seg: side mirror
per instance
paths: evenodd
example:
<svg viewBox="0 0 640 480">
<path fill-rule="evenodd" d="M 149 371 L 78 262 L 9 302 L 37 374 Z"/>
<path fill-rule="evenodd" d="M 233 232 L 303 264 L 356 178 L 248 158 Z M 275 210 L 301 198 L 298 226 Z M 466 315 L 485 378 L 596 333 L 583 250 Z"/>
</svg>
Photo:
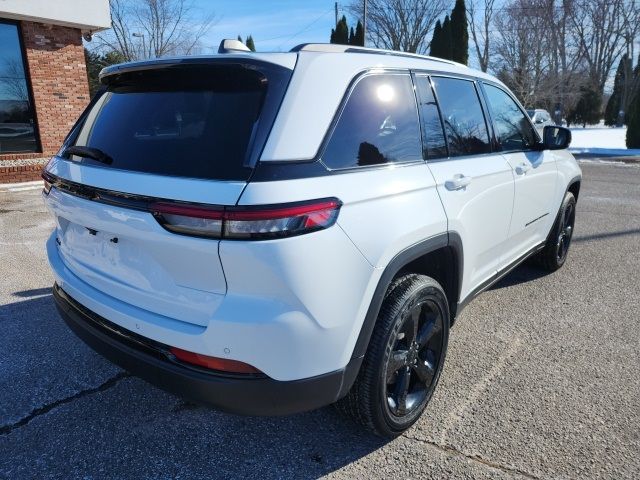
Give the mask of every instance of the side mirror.
<svg viewBox="0 0 640 480">
<path fill-rule="evenodd" d="M 571 142 L 572 138 L 571 130 L 567 128 L 558 126 L 545 126 L 543 130 L 543 140 L 542 145 L 543 149 L 552 150 L 559 150 L 568 148 Z"/>
</svg>

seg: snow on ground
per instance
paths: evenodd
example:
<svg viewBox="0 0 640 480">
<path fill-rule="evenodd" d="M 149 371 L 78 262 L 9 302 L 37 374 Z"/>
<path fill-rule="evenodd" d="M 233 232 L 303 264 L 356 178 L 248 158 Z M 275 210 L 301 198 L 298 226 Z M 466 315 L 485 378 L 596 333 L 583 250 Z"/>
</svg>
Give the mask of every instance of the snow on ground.
<svg viewBox="0 0 640 480">
<path fill-rule="evenodd" d="M 627 149 L 626 144 L 626 127 L 618 128 L 613 128 L 605 127 L 601 121 L 600 125 L 596 125 L 583 128 L 575 127 L 571 128 L 572 134 L 572 141 L 570 145 L 570 151 L 574 154 L 589 157 L 623 157 L 640 159 L 640 149 Z"/>
<path fill-rule="evenodd" d="M 571 149 L 588 149 L 592 148 L 615 149 L 626 149 L 626 145 L 625 141 L 626 135 L 626 127 L 618 128 L 614 128 L 596 126 L 584 128 L 571 127 L 572 135 Z"/>
</svg>

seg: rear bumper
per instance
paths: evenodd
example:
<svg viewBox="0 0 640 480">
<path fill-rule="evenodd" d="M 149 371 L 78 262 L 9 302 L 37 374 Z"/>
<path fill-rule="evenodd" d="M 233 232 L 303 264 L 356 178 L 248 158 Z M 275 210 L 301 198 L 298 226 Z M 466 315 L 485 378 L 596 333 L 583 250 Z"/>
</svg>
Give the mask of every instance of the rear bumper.
<svg viewBox="0 0 640 480">
<path fill-rule="evenodd" d="M 343 369 L 310 378 L 291 381 L 278 381 L 263 375 L 229 375 L 212 372 L 180 363 L 166 354 L 167 346 L 152 341 L 121 328 L 80 305 L 55 284 L 53 288 L 53 294 L 59 313 L 74 333 L 99 354 L 135 375 L 163 389 L 202 404 L 208 405 L 228 412 L 249 415 L 285 415 L 314 409 L 333 403 L 347 393 L 358 372 L 362 358 L 354 359 Z"/>
</svg>

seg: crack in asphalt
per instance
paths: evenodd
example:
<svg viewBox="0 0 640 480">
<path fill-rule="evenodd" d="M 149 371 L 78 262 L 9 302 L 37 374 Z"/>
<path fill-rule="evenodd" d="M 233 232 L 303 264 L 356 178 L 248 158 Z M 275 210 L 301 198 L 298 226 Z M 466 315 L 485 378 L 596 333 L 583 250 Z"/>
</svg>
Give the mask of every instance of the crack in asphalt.
<svg viewBox="0 0 640 480">
<path fill-rule="evenodd" d="M 14 423 L 6 425 L 0 427 L 0 435 L 7 435 L 13 432 L 13 431 L 26 425 L 39 416 L 43 415 L 60 406 L 74 401 L 92 394 L 104 391 L 114 386 L 120 381 L 131 376 L 128 372 L 122 372 L 110 378 L 97 387 L 92 388 L 80 391 L 73 395 L 56 401 L 37 408 L 33 410 L 26 416 Z"/>
<path fill-rule="evenodd" d="M 445 445 L 428 440 L 407 435 L 404 435 L 405 438 L 421 442 L 435 448 L 440 451 L 446 454 L 461 456 L 469 460 L 501 471 L 508 474 L 517 474 L 526 478 L 534 480 L 540 480 L 540 477 L 534 475 L 525 471 L 490 461 L 478 455 L 469 454 L 457 449 L 456 447 L 449 445 Z"/>
</svg>

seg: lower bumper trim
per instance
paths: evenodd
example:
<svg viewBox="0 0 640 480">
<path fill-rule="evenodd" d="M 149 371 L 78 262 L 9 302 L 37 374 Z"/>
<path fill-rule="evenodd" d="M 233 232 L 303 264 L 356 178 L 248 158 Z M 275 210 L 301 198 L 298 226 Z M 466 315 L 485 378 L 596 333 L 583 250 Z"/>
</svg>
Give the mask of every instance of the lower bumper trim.
<svg viewBox="0 0 640 480">
<path fill-rule="evenodd" d="M 128 335 L 119 327 L 80 305 L 55 283 L 53 290 L 53 295 L 60 315 L 73 332 L 95 351 L 122 368 L 160 388 L 198 403 L 210 406 L 230 413 L 265 416 L 290 414 L 311 410 L 333 403 L 346 394 L 355 380 L 363 357 L 352 359 L 344 369 L 305 379 L 290 381 L 278 381 L 263 375 L 228 375 L 213 373 L 193 368 L 171 361 L 163 354 L 161 345 L 132 333 Z"/>
</svg>

